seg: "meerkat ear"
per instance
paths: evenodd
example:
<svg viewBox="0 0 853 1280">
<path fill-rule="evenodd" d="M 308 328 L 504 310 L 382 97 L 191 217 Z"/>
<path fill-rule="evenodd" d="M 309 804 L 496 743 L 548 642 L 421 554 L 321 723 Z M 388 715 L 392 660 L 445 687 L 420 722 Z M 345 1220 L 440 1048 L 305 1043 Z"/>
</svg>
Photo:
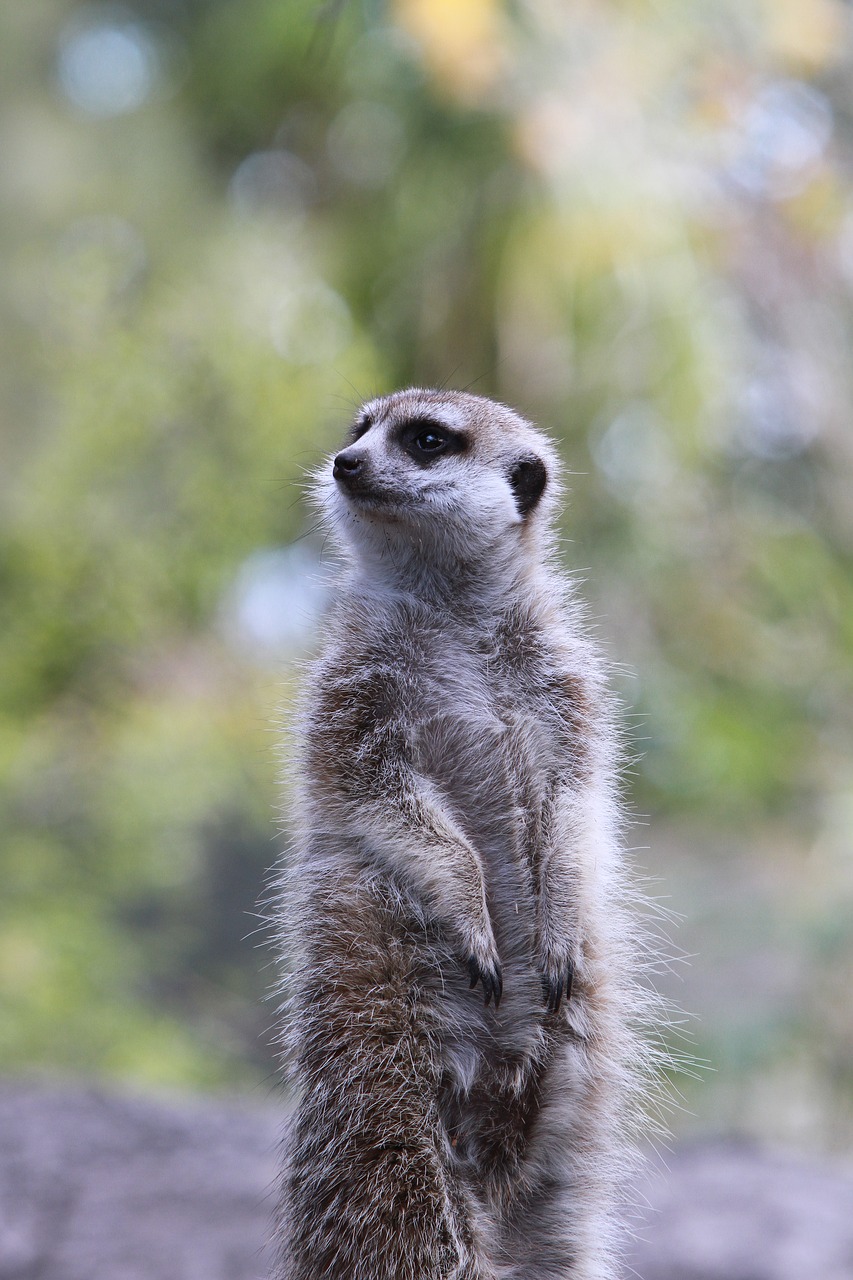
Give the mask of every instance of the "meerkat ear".
<svg viewBox="0 0 853 1280">
<path fill-rule="evenodd" d="M 539 457 L 531 455 L 519 459 L 512 468 L 508 477 L 509 483 L 515 497 L 520 516 L 527 516 L 539 502 L 547 482 L 547 471 L 544 463 Z"/>
</svg>

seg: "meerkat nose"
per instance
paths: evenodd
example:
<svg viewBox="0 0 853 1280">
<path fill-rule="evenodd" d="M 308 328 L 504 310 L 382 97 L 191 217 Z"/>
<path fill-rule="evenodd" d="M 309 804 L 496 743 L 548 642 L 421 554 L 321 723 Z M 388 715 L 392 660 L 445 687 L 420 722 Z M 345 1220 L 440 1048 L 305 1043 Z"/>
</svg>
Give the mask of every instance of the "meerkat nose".
<svg viewBox="0 0 853 1280">
<path fill-rule="evenodd" d="M 335 457 L 333 467 L 333 475 L 335 479 L 347 480 L 356 476 L 362 471 L 364 464 L 364 455 L 347 450 L 340 453 Z"/>
</svg>

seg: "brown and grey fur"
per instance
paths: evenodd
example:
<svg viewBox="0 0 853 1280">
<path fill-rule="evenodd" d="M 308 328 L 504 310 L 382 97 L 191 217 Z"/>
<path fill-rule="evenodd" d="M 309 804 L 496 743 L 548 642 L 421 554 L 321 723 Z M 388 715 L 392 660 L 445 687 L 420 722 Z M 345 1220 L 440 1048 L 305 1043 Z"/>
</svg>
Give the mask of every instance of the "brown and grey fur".
<svg viewBox="0 0 853 1280">
<path fill-rule="evenodd" d="M 554 564 L 553 523 L 560 493 L 558 458 L 546 437 L 505 406 L 460 392 L 409 389 L 364 405 L 344 451 L 318 475 L 316 493 L 349 561 L 304 698 L 294 851 L 282 895 L 281 939 L 291 963 L 286 1008 L 290 1070 L 298 1093 L 282 1181 L 278 1280 L 609 1280 L 617 1274 L 619 1204 L 649 1052 L 635 1028 L 646 1014 L 630 882 L 623 868 L 617 778 L 620 751 L 600 656 L 584 631 L 570 585 Z"/>
</svg>

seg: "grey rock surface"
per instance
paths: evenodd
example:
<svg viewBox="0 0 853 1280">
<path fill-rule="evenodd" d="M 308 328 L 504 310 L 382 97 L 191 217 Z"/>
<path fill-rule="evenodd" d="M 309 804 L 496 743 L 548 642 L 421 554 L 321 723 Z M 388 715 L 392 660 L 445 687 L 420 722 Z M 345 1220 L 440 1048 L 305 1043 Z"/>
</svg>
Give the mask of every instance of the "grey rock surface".
<svg viewBox="0 0 853 1280">
<path fill-rule="evenodd" d="M 853 1280 L 853 1166 L 824 1165 L 793 1154 L 764 1151 L 751 1146 L 732 1143 L 707 1143 L 684 1146 L 667 1159 L 667 1168 L 655 1170 L 642 1192 L 651 1209 L 633 1249 L 632 1264 L 641 1280 Z"/>
<path fill-rule="evenodd" d="M 224 1100 L 151 1100 L 94 1089 L 0 1087 L 0 1277 L 4 1280 L 259 1280 L 267 1273 L 264 1244 L 270 1233 L 278 1122 L 272 1110 Z"/>
<path fill-rule="evenodd" d="M 100 1089 L 9 1084 L 0 1087 L 0 1280 L 260 1280 L 267 1272 L 280 1113 L 273 1107 L 220 1099 L 143 1099 Z M 648 1177 L 642 1192 L 650 1207 L 630 1259 L 633 1275 L 648 1280 L 853 1280 L 853 1171 L 728 1143 L 684 1145 Z"/>
</svg>

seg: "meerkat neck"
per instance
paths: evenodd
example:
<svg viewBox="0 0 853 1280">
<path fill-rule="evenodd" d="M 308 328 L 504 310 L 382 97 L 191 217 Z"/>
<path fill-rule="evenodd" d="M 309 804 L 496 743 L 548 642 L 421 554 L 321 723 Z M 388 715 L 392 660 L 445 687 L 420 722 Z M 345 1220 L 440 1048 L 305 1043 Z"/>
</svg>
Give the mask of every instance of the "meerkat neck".
<svg viewBox="0 0 853 1280">
<path fill-rule="evenodd" d="M 443 556 L 439 564 L 418 560 L 416 555 L 383 558 L 379 574 L 375 563 L 358 560 L 354 563 L 349 585 L 350 592 L 360 596 L 375 594 L 412 600 L 446 614 L 481 618 L 502 613 L 510 605 L 517 602 L 532 603 L 546 592 L 547 568 L 516 555 L 508 557 L 497 548 L 471 558 Z"/>
</svg>

